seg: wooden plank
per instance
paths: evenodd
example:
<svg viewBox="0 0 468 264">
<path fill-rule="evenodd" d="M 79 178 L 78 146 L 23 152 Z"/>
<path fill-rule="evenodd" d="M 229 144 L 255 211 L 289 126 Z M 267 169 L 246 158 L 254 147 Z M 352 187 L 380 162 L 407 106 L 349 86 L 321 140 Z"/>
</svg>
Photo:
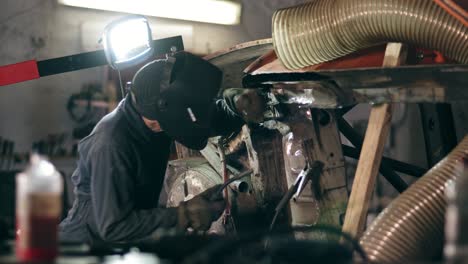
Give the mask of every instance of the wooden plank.
<svg viewBox="0 0 468 264">
<path fill-rule="evenodd" d="M 358 239 L 364 230 L 369 203 L 373 192 L 377 175 L 385 144 L 390 129 L 392 113 L 392 104 L 383 104 L 372 107 L 370 115 L 368 125 L 354 180 L 352 189 L 348 204 L 343 227 L 343 231 L 349 233 Z M 399 66 L 406 58 L 406 54 L 405 47 L 400 43 L 388 43 L 383 63 L 383 67 L 392 67 Z"/>
<path fill-rule="evenodd" d="M 401 43 L 388 43 L 385 52 L 385 54 L 383 62 L 382 67 L 394 67 L 398 66 L 403 65 L 406 60 L 407 54 L 407 48 Z"/>
</svg>

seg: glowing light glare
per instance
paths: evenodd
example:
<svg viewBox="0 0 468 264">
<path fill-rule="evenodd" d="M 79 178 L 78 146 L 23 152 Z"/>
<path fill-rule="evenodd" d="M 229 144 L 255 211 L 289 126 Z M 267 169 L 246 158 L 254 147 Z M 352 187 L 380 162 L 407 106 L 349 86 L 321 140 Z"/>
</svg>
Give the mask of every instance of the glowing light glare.
<svg viewBox="0 0 468 264">
<path fill-rule="evenodd" d="M 145 22 L 140 19 L 135 20 L 131 20 L 123 22 L 111 29 L 109 33 L 109 41 L 110 47 L 116 59 L 115 63 L 119 63 L 130 60 L 141 55 L 146 52 L 150 50 L 150 43 L 148 37 L 148 30 Z"/>
<path fill-rule="evenodd" d="M 64 5 L 94 9 L 104 10 L 150 16 L 169 18 L 219 24 L 232 25 L 240 23 L 241 7 L 240 3 L 222 0 L 133 0 L 58 0 L 58 2 Z"/>
<path fill-rule="evenodd" d="M 33 154 L 30 159 L 31 167 L 30 166 L 30 171 L 31 173 L 36 175 L 48 177 L 53 175 L 57 172 L 53 164 L 48 161 L 43 159 L 40 155 L 36 154 Z"/>
<path fill-rule="evenodd" d="M 37 166 L 37 173 L 41 173 L 38 175 L 45 176 L 49 176 L 54 174 L 55 172 L 55 168 L 50 162 L 43 160 Z"/>
</svg>

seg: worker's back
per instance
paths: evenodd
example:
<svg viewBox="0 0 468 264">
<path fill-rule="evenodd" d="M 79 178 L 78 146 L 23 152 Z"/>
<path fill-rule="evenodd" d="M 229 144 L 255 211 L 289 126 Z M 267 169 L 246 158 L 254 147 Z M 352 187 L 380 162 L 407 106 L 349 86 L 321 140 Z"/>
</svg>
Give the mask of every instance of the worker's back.
<svg viewBox="0 0 468 264">
<path fill-rule="evenodd" d="M 75 188 L 76 199 L 67 217 L 60 225 L 60 239 L 67 241 L 78 241 L 93 242 L 97 240 L 118 241 L 130 239 L 139 239 L 148 233 L 140 230 L 132 230 L 132 225 L 141 225 L 145 222 L 134 222 L 135 218 L 129 217 L 132 211 L 152 209 L 157 207 L 159 195 L 161 190 L 168 158 L 171 140 L 165 133 L 155 133 L 149 129 L 131 104 L 131 100 L 124 99 L 114 111 L 103 118 L 96 126 L 90 135 L 83 139 L 79 145 L 79 159 L 77 167 L 71 178 Z M 146 227 L 151 231 L 152 227 Z"/>
</svg>

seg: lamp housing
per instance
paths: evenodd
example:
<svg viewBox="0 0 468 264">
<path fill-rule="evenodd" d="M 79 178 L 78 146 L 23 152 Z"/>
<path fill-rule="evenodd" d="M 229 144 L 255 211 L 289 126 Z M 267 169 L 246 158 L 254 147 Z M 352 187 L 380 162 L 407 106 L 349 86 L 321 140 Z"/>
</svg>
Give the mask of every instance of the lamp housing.
<svg viewBox="0 0 468 264">
<path fill-rule="evenodd" d="M 151 29 L 147 20 L 144 16 L 138 15 L 130 15 L 114 21 L 107 25 L 104 31 L 102 39 L 106 58 L 111 67 L 117 70 L 125 69 L 141 63 L 149 58 L 153 55 L 152 38 L 152 34 Z"/>
</svg>

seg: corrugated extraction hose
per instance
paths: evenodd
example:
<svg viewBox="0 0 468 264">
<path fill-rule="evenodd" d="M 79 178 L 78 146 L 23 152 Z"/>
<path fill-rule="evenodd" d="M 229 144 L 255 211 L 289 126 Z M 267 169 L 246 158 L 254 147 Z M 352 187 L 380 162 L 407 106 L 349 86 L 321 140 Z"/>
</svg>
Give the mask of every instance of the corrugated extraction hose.
<svg viewBox="0 0 468 264">
<path fill-rule="evenodd" d="M 389 205 L 376 219 L 367 230 L 360 241 L 370 260 L 379 263 L 404 263 L 410 260 L 427 260 L 441 254 L 443 244 L 444 216 L 446 204 L 444 191 L 447 181 L 454 179 L 460 174 L 459 167 L 464 158 L 468 158 L 468 136 L 465 136 L 462 142 L 445 158 L 436 165 Z"/>
<path fill-rule="evenodd" d="M 290 69 L 297 69 L 335 59 L 361 49 L 385 42 L 401 42 L 423 48 L 433 49 L 441 52 L 446 56 L 461 63 L 468 63 L 468 29 L 459 21 L 430 0 L 316 0 L 302 5 L 276 11 L 272 21 L 273 41 L 276 53 L 286 67 Z"/>
</svg>

